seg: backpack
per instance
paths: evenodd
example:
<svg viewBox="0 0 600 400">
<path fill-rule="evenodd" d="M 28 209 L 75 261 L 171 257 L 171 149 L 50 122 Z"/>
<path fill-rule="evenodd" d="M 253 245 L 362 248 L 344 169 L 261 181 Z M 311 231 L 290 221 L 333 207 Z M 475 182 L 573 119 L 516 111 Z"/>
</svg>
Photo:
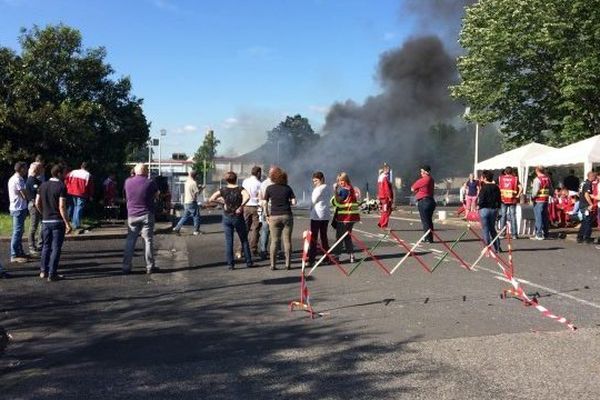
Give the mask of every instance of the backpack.
<svg viewBox="0 0 600 400">
<path fill-rule="evenodd" d="M 235 211 L 242 205 L 243 199 L 242 194 L 242 190 L 239 186 L 234 188 L 223 188 L 219 191 L 224 201 L 224 213 L 231 215 L 235 215 Z"/>
</svg>

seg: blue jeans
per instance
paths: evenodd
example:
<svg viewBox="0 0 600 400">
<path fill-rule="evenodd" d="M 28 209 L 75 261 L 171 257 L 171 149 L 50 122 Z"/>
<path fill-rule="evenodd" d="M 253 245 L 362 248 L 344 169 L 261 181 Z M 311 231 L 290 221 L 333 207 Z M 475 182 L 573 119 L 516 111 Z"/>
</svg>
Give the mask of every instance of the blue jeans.
<svg viewBox="0 0 600 400">
<path fill-rule="evenodd" d="M 483 208 L 479 210 L 484 241 L 488 246 L 497 235 L 496 226 L 496 220 L 498 213 L 498 209 L 487 208 Z M 495 241 L 493 247 L 497 253 L 500 249 L 500 239 Z"/>
<path fill-rule="evenodd" d="M 418 201 L 417 205 L 421 221 L 422 222 L 423 232 L 425 232 L 429 230 L 434 231 L 433 220 L 433 215 L 436 208 L 436 204 L 435 200 L 431 197 L 427 197 Z M 433 234 L 430 232 L 425 239 L 426 241 L 433 242 Z"/>
<path fill-rule="evenodd" d="M 582 214 L 583 216 L 577 238 L 579 241 L 588 240 L 591 238 L 592 228 L 592 213 L 588 210 L 582 210 Z"/>
<path fill-rule="evenodd" d="M 25 220 L 28 213 L 28 209 L 22 209 L 24 210 L 13 211 L 9 212 L 12 217 L 12 224 L 11 251 L 11 257 L 20 257 L 25 255 L 22 244 L 22 236 L 23 238 Z"/>
<path fill-rule="evenodd" d="M 535 230 L 535 235 L 538 237 L 546 237 L 548 234 L 549 223 L 548 208 L 548 202 L 539 202 L 534 204 Z"/>
<path fill-rule="evenodd" d="M 174 230 L 179 231 L 187 221 L 191 218 L 193 218 L 194 232 L 200 232 L 200 211 L 197 203 L 195 202 L 193 203 L 188 203 L 184 205 L 184 213 L 180 219 Z"/>
<path fill-rule="evenodd" d="M 73 228 L 76 229 L 80 228 L 81 226 L 83 215 L 83 211 L 86 203 L 86 199 L 81 197 L 74 196 L 70 196 L 68 204 L 68 213 L 72 223 Z"/>
<path fill-rule="evenodd" d="M 259 251 L 262 253 L 267 253 L 269 249 L 269 238 L 270 232 L 269 225 L 265 222 L 267 221 L 263 221 L 261 227 L 260 231 L 259 246 Z"/>
<path fill-rule="evenodd" d="M 42 247 L 40 271 L 50 276 L 56 275 L 57 271 L 65 235 L 65 223 L 61 221 L 59 222 L 42 223 Z"/>
<path fill-rule="evenodd" d="M 231 215 L 223 214 L 222 218 L 226 245 L 226 260 L 228 266 L 233 267 L 234 265 L 234 256 L 233 252 L 234 240 L 234 231 L 236 231 L 242 245 L 245 261 L 248 266 L 252 266 L 252 259 L 249 244 L 246 225 L 245 221 L 242 215 Z"/>
<path fill-rule="evenodd" d="M 506 204 L 502 203 L 500 211 L 500 221 L 499 226 L 502 230 L 505 226 L 508 218 L 509 218 L 510 228 L 510 234 L 513 238 L 518 236 L 518 233 L 516 217 L 516 204 Z"/>
</svg>

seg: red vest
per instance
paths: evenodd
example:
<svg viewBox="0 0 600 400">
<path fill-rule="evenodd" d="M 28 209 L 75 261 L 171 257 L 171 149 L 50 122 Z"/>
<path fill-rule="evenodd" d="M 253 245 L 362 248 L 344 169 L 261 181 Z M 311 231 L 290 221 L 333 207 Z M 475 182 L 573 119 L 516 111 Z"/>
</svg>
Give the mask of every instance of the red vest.
<svg viewBox="0 0 600 400">
<path fill-rule="evenodd" d="M 550 194 L 550 179 L 545 175 L 540 175 L 542 176 L 538 176 L 538 178 L 540 182 L 540 187 L 538 192 L 534 200 L 537 203 L 543 203 L 548 202 Z"/>
<path fill-rule="evenodd" d="M 387 174 L 383 174 L 382 172 L 378 178 L 378 198 L 381 199 L 389 199 L 393 198 L 393 193 L 392 186 L 389 180 L 389 175 Z"/>
<path fill-rule="evenodd" d="M 334 195 L 331 200 L 331 204 L 336 208 L 336 222 L 356 222 L 360 221 L 360 212 L 357 200 L 355 189 L 351 186 L 346 188 L 349 192 L 349 193 L 345 200 L 340 203 L 338 203 Z"/>
<path fill-rule="evenodd" d="M 502 203 L 507 204 L 517 204 L 518 202 L 517 196 L 518 190 L 518 180 L 516 176 L 503 174 L 499 178 L 499 186 L 501 194 L 501 199 Z"/>
</svg>

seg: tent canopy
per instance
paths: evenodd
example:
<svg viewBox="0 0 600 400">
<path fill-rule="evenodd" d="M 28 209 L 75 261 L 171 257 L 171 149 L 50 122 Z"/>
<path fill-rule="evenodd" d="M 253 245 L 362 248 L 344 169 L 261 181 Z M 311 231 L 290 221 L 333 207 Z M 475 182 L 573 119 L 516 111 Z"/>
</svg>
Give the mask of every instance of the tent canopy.
<svg viewBox="0 0 600 400">
<path fill-rule="evenodd" d="M 531 167 L 539 165 L 546 166 L 557 166 L 577 164 L 584 164 L 584 174 L 592 170 L 593 163 L 600 163 L 600 135 L 595 136 L 535 157 L 530 158 L 527 162 L 527 166 Z"/>
<path fill-rule="evenodd" d="M 498 155 L 486 160 L 480 162 L 476 165 L 476 169 L 481 170 L 496 170 L 503 169 L 508 166 L 517 167 L 521 168 L 526 166 L 529 159 L 556 150 L 556 148 L 540 144 L 534 142 Z"/>
</svg>

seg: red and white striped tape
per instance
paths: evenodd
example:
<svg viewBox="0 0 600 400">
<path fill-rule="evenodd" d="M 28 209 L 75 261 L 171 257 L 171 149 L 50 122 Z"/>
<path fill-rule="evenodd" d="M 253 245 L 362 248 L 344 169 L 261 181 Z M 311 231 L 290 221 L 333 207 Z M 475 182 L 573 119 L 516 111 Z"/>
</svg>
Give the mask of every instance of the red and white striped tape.
<svg viewBox="0 0 600 400">
<path fill-rule="evenodd" d="M 305 265 L 308 259 L 308 253 L 310 249 L 310 245 L 312 232 L 308 230 L 307 230 L 303 232 L 303 236 L 304 242 L 302 258 L 302 269 L 304 270 Z"/>
<path fill-rule="evenodd" d="M 507 280 L 513 287 L 516 292 L 517 297 L 521 298 L 521 300 L 528 304 L 533 305 L 543 316 L 554 320 L 560 323 L 565 325 L 573 331 L 577 329 L 575 325 L 570 321 L 563 317 L 556 315 L 552 313 L 546 308 L 538 303 L 537 299 L 531 299 L 525 292 L 522 288 L 517 280 L 512 275 L 497 259 L 495 252 L 490 250 L 491 257 L 495 259 L 498 265 L 502 271 L 504 275 Z"/>
</svg>

